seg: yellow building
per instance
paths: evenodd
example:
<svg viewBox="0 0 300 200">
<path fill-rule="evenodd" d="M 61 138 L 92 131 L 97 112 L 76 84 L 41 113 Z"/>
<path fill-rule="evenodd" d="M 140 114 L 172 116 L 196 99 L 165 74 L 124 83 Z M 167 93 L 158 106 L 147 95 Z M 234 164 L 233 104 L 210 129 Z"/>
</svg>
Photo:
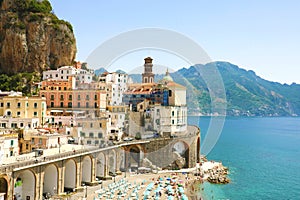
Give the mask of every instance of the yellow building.
<svg viewBox="0 0 300 200">
<path fill-rule="evenodd" d="M 5 118 L 25 118 L 27 119 L 32 118 L 38 118 L 40 124 L 43 124 L 46 113 L 46 98 L 44 97 L 34 97 L 14 96 L 5 96 L 1 98 L 0 99 L 0 116 L 2 116 Z"/>
</svg>

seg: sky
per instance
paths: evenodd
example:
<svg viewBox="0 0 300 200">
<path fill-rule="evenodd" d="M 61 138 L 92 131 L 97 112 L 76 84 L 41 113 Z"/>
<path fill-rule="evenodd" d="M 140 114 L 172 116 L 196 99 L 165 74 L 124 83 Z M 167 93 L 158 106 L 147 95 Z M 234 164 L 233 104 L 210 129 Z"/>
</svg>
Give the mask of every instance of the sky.
<svg viewBox="0 0 300 200">
<path fill-rule="evenodd" d="M 129 31 L 145 28 L 159 28 L 173 31 L 188 37 L 200 46 L 213 61 L 226 61 L 245 69 L 255 71 L 257 75 L 268 80 L 283 83 L 300 83 L 300 8 L 300 1 L 296 0 L 262 0 L 225 0 L 197 0 L 193 1 L 163 0 L 144 1 L 140 0 L 112 0 L 108 1 L 100 0 L 50 0 L 55 14 L 60 18 L 70 22 L 73 26 L 77 45 L 77 61 L 85 62 L 95 49 L 110 39 Z M 138 66 L 142 65 L 145 57 L 150 56 L 154 59 L 155 64 L 167 66 L 171 71 L 190 66 L 188 62 L 176 55 L 156 49 L 140 49 L 124 55 L 111 63 L 110 69 L 122 69 L 128 72 Z M 92 68 L 98 68 L 102 66 L 88 66 Z"/>
</svg>

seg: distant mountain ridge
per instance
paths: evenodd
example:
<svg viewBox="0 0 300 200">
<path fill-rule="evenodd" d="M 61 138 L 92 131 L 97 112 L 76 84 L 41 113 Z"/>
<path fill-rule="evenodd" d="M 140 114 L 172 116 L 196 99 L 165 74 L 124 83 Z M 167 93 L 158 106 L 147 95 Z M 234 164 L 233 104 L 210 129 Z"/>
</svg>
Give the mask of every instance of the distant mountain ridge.
<svg viewBox="0 0 300 200">
<path fill-rule="evenodd" d="M 199 72 L 202 68 L 216 66 L 223 80 L 226 94 L 227 106 L 226 113 L 230 116 L 300 116 L 300 84 L 291 84 L 291 85 L 268 81 L 258 76 L 251 70 L 248 71 L 228 62 L 213 62 L 205 65 L 200 65 L 192 66 L 189 68 L 183 68 L 175 72 L 170 74 L 175 81 L 187 87 L 187 101 L 189 112 L 190 114 L 199 115 L 211 115 L 217 113 L 212 113 L 210 95 L 204 79 L 201 77 Z M 141 74 L 131 74 L 130 76 L 134 82 L 141 82 Z M 163 75 L 156 75 L 156 81 L 163 78 Z"/>
</svg>

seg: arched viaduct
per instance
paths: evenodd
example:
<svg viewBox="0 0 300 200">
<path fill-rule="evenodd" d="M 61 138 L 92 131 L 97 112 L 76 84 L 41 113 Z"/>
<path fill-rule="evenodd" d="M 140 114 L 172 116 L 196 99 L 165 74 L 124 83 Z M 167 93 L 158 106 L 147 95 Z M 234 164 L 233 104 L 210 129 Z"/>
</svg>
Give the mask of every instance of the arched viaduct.
<svg viewBox="0 0 300 200">
<path fill-rule="evenodd" d="M 195 127 L 188 134 L 180 137 L 172 138 L 159 138 L 126 142 L 104 148 L 91 148 L 74 152 L 67 152 L 57 155 L 38 159 L 40 160 L 24 161 L 0 167 L 0 193 L 5 193 L 4 200 L 13 199 L 15 195 L 19 199 L 41 200 L 43 194 L 58 195 L 70 192 L 83 190 L 83 185 L 94 185 L 99 183 L 98 180 L 102 180 L 111 179 L 112 175 L 120 175 L 122 171 L 128 171 L 140 167 L 143 159 L 148 158 L 154 164 L 159 167 L 164 168 L 174 161 L 172 154 L 175 150 L 180 155 L 185 158 L 186 162 L 185 167 L 194 167 L 199 160 L 200 156 L 200 138 L 199 129 Z"/>
</svg>

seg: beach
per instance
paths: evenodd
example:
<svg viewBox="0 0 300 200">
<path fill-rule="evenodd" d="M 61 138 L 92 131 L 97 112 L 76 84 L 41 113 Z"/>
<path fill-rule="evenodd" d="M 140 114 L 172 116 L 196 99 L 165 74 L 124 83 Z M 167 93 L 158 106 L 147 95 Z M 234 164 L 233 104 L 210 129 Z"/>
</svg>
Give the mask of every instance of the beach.
<svg viewBox="0 0 300 200">
<path fill-rule="evenodd" d="M 202 199 L 201 195 L 203 191 L 202 187 L 200 187 L 203 182 L 208 180 L 212 176 L 218 176 L 218 172 L 222 171 L 224 167 L 221 163 L 212 161 L 206 161 L 201 164 L 196 165 L 200 168 L 196 168 L 170 171 L 164 170 L 154 173 L 122 173 L 121 175 L 117 176 L 111 180 L 107 180 L 96 186 L 88 186 L 81 192 L 70 194 L 69 199 L 82 199 L 93 200 L 116 199 L 129 199 L 133 200 L 142 199 L 163 199 L 161 200 L 168 199 L 180 200 L 191 199 Z"/>
</svg>

